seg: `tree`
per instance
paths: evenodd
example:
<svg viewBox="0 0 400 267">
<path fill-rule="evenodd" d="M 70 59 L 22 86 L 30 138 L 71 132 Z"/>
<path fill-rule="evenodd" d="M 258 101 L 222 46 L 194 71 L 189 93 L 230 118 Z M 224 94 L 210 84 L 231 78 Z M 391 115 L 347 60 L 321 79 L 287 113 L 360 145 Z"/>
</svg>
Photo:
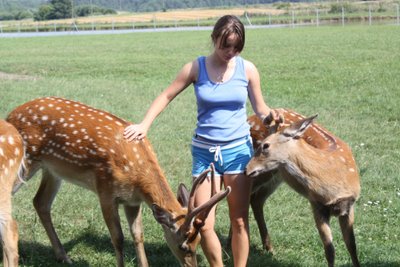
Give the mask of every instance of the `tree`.
<svg viewBox="0 0 400 267">
<path fill-rule="evenodd" d="M 72 5 L 71 0 L 51 0 L 50 3 L 53 7 L 53 11 L 52 15 L 54 19 L 58 19 L 71 18 L 72 16 Z"/>
<path fill-rule="evenodd" d="M 71 0 L 51 0 L 49 4 L 42 5 L 40 6 L 38 11 L 34 15 L 34 19 L 37 20 L 45 20 L 60 19 L 71 18 L 72 16 L 72 5 Z"/>
</svg>

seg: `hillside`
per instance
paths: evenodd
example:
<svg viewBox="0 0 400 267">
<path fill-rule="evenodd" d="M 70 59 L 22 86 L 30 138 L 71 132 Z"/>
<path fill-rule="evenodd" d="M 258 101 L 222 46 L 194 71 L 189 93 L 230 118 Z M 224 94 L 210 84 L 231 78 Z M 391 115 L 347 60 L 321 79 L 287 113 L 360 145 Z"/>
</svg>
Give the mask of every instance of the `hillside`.
<svg viewBox="0 0 400 267">
<path fill-rule="evenodd" d="M 187 0 L 183 1 L 177 0 L 102 0 L 72 0 L 73 6 L 79 6 L 90 5 L 113 9 L 118 11 L 141 12 L 167 11 L 173 9 L 203 8 L 208 7 L 208 8 L 223 7 L 233 7 L 250 5 L 265 4 L 276 2 L 278 0 Z M 0 12 L 20 10 L 28 10 L 33 11 L 37 10 L 40 5 L 50 2 L 50 0 L 0 0 Z M 288 2 L 302 2 L 300 1 L 285 1 Z M 313 1 L 303 1 L 306 2 L 315 2 Z"/>
</svg>

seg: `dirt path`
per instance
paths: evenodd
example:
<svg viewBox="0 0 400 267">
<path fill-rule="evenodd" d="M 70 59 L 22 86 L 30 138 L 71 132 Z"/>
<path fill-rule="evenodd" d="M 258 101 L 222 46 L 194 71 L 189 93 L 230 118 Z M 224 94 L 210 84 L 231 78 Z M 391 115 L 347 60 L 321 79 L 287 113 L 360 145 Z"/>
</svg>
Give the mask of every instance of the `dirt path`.
<svg viewBox="0 0 400 267">
<path fill-rule="evenodd" d="M 17 74 L 1 72 L 0 70 L 0 80 L 37 80 L 38 78 L 33 76 Z"/>
</svg>

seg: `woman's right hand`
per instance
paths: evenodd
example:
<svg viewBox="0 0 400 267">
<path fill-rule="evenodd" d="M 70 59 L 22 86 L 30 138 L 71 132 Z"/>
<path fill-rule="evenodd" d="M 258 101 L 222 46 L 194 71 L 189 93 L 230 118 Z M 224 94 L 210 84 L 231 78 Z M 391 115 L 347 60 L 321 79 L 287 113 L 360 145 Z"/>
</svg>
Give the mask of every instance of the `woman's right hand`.
<svg viewBox="0 0 400 267">
<path fill-rule="evenodd" d="M 128 140 L 130 142 L 134 140 L 141 140 L 146 137 L 147 132 L 147 128 L 141 124 L 131 124 L 124 129 L 124 138 Z"/>
</svg>

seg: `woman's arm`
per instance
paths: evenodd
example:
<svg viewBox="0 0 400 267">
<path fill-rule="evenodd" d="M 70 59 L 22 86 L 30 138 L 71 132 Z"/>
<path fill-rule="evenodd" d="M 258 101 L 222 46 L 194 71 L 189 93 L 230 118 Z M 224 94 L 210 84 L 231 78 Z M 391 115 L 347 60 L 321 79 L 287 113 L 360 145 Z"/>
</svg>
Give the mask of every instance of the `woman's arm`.
<svg viewBox="0 0 400 267">
<path fill-rule="evenodd" d="M 245 60 L 245 67 L 246 75 L 249 81 L 248 90 L 249 94 L 249 98 L 253 109 L 257 116 L 262 120 L 267 116 L 270 115 L 274 121 L 280 121 L 280 114 L 274 110 L 269 107 L 265 102 L 262 94 L 260 82 L 260 76 L 258 70 L 252 62 Z"/>
<path fill-rule="evenodd" d="M 175 97 L 185 89 L 192 83 L 197 79 L 198 66 L 197 59 L 195 61 L 188 63 L 182 68 L 173 82 L 155 99 L 146 113 L 141 123 L 137 124 L 133 124 L 126 127 L 124 131 L 124 137 L 129 141 L 138 140 L 143 139 L 146 135 L 152 123 L 155 119 L 167 106 Z"/>
</svg>

